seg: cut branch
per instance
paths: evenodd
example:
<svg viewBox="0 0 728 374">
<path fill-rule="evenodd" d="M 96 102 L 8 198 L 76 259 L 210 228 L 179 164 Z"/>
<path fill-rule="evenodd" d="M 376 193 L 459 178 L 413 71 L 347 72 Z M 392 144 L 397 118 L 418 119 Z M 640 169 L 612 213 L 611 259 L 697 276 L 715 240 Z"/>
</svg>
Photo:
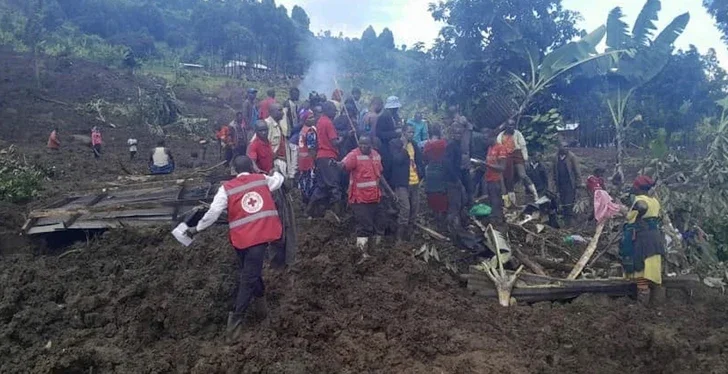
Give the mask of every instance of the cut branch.
<svg viewBox="0 0 728 374">
<path fill-rule="evenodd" d="M 568 276 L 567 279 L 572 280 L 576 279 L 582 271 L 594 253 L 596 249 L 599 239 L 604 228 L 606 221 L 606 219 L 597 225 L 596 231 L 589 244 L 574 268 Z"/>
</svg>

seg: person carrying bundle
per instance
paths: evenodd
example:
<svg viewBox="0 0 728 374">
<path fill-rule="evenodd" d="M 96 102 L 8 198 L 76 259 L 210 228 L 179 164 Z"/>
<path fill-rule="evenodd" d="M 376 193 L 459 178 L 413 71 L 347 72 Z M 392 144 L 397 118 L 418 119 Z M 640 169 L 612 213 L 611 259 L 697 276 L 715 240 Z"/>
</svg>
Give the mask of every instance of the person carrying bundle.
<svg viewBox="0 0 728 374">
<path fill-rule="evenodd" d="M 233 311 L 228 314 L 227 325 L 227 333 L 229 337 L 234 337 L 244 321 L 248 308 L 252 305 L 253 316 L 263 319 L 267 314 L 267 305 L 264 293 L 265 288 L 262 276 L 263 266 L 269 244 L 277 241 L 282 237 L 283 227 L 272 193 L 282 187 L 284 176 L 275 170 L 268 175 L 254 173 L 253 161 L 248 156 L 238 156 L 232 161 L 237 174 L 236 178 L 226 182 L 220 187 L 211 204 L 209 209 L 196 226 L 187 230 L 187 235 L 191 237 L 213 225 L 225 209 L 228 213 L 229 239 L 237 254 L 239 271 L 238 288 Z"/>
</svg>

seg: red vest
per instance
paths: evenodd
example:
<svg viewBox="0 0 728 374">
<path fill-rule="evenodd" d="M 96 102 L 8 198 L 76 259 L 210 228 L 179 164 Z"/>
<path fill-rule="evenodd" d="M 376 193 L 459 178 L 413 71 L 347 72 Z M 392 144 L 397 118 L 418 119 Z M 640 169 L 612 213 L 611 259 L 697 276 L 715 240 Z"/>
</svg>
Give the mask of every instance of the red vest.
<svg viewBox="0 0 728 374">
<path fill-rule="evenodd" d="M 269 189 L 264 175 L 258 174 L 250 174 L 240 176 L 223 184 L 228 198 L 228 209 L 229 237 L 232 244 L 237 250 L 243 250 L 259 244 L 274 242 L 282 237 L 282 224 L 277 211 L 273 197 Z"/>
<path fill-rule="evenodd" d="M 372 150 L 370 155 L 365 155 L 357 148 L 348 154 L 343 161 L 346 169 L 350 171 L 349 203 L 378 203 L 381 198 L 381 190 L 379 186 L 379 180 L 382 174 L 382 168 L 381 157 L 377 151 Z"/>
</svg>

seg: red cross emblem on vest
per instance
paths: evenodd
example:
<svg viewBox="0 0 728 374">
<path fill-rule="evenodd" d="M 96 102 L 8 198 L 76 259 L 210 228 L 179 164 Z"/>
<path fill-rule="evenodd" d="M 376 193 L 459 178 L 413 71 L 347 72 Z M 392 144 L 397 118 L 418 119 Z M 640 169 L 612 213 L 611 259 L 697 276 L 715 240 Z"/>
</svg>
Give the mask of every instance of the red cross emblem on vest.
<svg viewBox="0 0 728 374">
<path fill-rule="evenodd" d="M 244 211 L 250 214 L 257 213 L 262 209 L 263 205 L 263 200 L 262 196 L 258 193 L 254 191 L 250 191 L 245 194 L 241 200 L 241 204 Z"/>
</svg>

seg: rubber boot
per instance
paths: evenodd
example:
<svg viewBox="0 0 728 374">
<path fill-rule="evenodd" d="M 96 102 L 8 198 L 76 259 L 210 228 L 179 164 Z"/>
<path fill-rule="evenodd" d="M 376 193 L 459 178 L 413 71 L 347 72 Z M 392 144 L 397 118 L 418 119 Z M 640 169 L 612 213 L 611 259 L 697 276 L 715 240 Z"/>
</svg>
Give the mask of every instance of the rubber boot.
<svg viewBox="0 0 728 374">
<path fill-rule="evenodd" d="M 331 223 L 337 225 L 341 223 L 341 220 L 339 216 L 332 210 L 326 210 L 325 214 L 324 215 L 325 219 Z"/>
<path fill-rule="evenodd" d="M 406 227 L 402 226 L 398 226 L 396 232 L 396 242 L 397 244 L 401 244 L 405 242 L 406 240 Z"/>
<path fill-rule="evenodd" d="M 535 203 L 539 198 L 538 193 L 534 184 L 530 184 L 528 187 L 533 197 Z"/>
<path fill-rule="evenodd" d="M 515 192 L 509 192 L 508 195 L 511 205 L 515 208 L 518 207 L 517 201 L 516 200 L 516 196 Z"/>
<path fill-rule="evenodd" d="M 503 194 L 502 197 L 504 204 L 504 208 L 508 209 L 511 208 L 511 201 L 508 194 Z"/>
<path fill-rule="evenodd" d="M 648 306 L 650 302 L 650 297 L 651 293 L 649 288 L 645 289 L 638 289 L 637 298 L 638 303 L 644 306 Z"/>
<path fill-rule="evenodd" d="M 233 312 L 229 312 L 227 320 L 226 332 L 227 338 L 233 338 L 237 333 L 242 325 L 243 320 L 243 316 L 241 315 L 236 316 Z"/>
<path fill-rule="evenodd" d="M 259 320 L 262 320 L 266 318 L 268 314 L 268 309 L 267 300 L 265 296 L 260 297 L 256 297 L 251 304 L 251 311 L 254 317 Z"/>
<path fill-rule="evenodd" d="M 666 289 L 662 285 L 658 285 L 656 284 L 652 286 L 651 293 L 651 298 L 650 302 L 652 305 L 659 306 L 663 305 L 666 301 Z"/>
<path fill-rule="evenodd" d="M 367 250 L 369 239 L 368 237 L 357 237 L 356 244 L 357 247 L 362 254 L 362 258 L 356 264 L 360 264 L 370 257 L 367 252 Z"/>
</svg>

